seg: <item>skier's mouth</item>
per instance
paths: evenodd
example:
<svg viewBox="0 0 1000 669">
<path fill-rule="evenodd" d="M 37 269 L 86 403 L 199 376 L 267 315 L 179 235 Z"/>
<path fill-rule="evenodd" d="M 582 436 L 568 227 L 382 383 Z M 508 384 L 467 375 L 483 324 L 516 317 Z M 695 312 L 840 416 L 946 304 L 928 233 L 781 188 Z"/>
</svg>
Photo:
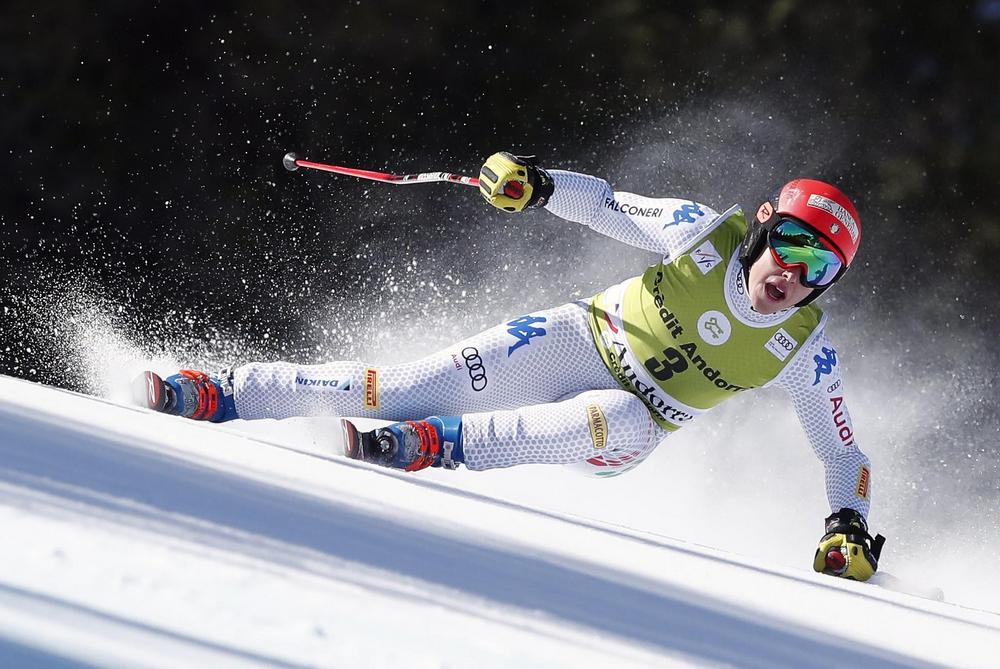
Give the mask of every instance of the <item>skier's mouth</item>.
<svg viewBox="0 0 1000 669">
<path fill-rule="evenodd" d="M 768 298 L 776 302 L 782 301 L 785 297 L 786 293 L 773 284 L 765 284 L 765 292 Z"/>
</svg>

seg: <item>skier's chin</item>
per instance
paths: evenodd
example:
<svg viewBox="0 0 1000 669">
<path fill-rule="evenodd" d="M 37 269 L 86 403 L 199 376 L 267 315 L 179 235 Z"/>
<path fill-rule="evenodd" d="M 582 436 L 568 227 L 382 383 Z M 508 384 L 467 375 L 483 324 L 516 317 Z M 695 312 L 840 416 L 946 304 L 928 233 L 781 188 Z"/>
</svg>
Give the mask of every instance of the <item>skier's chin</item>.
<svg viewBox="0 0 1000 669">
<path fill-rule="evenodd" d="M 768 300 L 755 300 L 752 304 L 754 311 L 762 315 L 771 315 L 783 309 L 783 307 L 779 307 L 775 305 Z"/>
<path fill-rule="evenodd" d="M 759 286 L 757 290 L 751 292 L 751 303 L 754 311 L 762 315 L 771 315 L 790 308 L 794 304 L 787 295 L 782 299 L 776 299 L 769 294 L 767 290 L 766 284 L 762 282 Z"/>
</svg>

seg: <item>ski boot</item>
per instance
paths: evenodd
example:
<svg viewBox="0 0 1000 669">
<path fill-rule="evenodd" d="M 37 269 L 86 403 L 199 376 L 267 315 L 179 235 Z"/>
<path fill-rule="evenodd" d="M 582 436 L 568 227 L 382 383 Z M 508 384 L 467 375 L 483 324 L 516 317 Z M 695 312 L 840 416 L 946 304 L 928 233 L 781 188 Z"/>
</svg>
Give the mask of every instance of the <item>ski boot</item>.
<svg viewBox="0 0 1000 669">
<path fill-rule="evenodd" d="M 406 471 L 415 471 L 428 467 L 442 467 L 455 470 L 464 460 L 462 441 L 461 416 L 441 417 L 433 416 L 421 421 L 405 421 L 367 432 L 360 432 L 352 422 L 346 419 L 341 420 L 345 443 L 345 455 L 350 458 Z"/>
<path fill-rule="evenodd" d="M 225 370 L 216 377 L 194 370 L 182 370 L 177 374 L 170 376 L 165 380 L 153 372 L 147 370 L 132 382 L 133 402 L 138 405 L 156 411 L 194 419 L 221 422 L 238 418 L 235 406 L 233 390 L 232 372 Z"/>
</svg>

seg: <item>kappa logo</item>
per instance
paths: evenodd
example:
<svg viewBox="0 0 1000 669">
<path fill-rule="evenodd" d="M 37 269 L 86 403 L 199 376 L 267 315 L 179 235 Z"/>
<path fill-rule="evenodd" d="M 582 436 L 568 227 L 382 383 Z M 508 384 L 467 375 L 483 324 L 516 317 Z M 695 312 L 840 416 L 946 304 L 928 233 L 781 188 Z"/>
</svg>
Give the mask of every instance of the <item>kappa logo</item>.
<svg viewBox="0 0 1000 669">
<path fill-rule="evenodd" d="M 708 273 L 722 262 L 722 258 L 714 246 L 710 241 L 706 241 L 693 250 L 689 255 L 703 275 Z"/>
<path fill-rule="evenodd" d="M 825 357 L 816 354 L 813 359 L 816 364 L 815 373 L 815 379 L 813 385 L 819 384 L 821 376 L 830 374 L 837 365 L 837 355 L 835 349 L 826 347 L 822 347 L 821 351 Z"/>
<path fill-rule="evenodd" d="M 365 370 L 365 409 L 373 410 L 380 408 L 380 398 L 378 378 L 378 373 L 376 369 L 369 368 Z"/>
<path fill-rule="evenodd" d="M 704 342 L 710 345 L 719 346 L 727 342 L 730 337 L 732 331 L 732 327 L 727 317 L 722 312 L 711 310 L 702 314 L 698 321 L 698 332 Z"/>
<path fill-rule="evenodd" d="M 535 327 L 536 324 L 546 322 L 546 318 L 528 315 L 518 318 L 507 323 L 508 328 L 507 332 L 518 340 L 508 348 L 508 358 L 520 347 L 530 343 L 531 338 L 544 336 L 546 332 L 545 328 Z"/>
<path fill-rule="evenodd" d="M 705 212 L 696 202 L 692 201 L 688 204 L 684 204 L 673 212 L 673 220 L 664 224 L 664 228 L 683 223 L 692 223 L 696 222 L 698 216 L 704 216 Z"/>
</svg>

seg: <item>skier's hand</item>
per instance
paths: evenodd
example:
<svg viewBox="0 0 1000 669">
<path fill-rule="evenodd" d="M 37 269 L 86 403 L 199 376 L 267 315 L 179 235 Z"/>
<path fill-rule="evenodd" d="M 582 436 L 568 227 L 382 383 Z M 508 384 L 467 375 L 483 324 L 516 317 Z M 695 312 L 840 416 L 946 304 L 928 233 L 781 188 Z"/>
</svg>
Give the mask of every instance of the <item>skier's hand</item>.
<svg viewBox="0 0 1000 669">
<path fill-rule="evenodd" d="M 553 192 L 553 182 L 545 171 L 537 167 L 532 156 L 515 156 L 507 152 L 498 152 L 489 157 L 481 168 L 479 179 L 480 192 L 490 205 L 509 212 L 519 212 L 528 207 L 543 206 Z"/>
<path fill-rule="evenodd" d="M 840 511 L 826 518 L 825 523 L 826 533 L 820 541 L 814 559 L 814 570 L 831 575 L 865 582 L 874 574 L 878 567 L 878 561 L 885 538 L 879 535 L 873 538 L 868 532 L 865 520 L 857 511 L 843 507 Z"/>
</svg>

